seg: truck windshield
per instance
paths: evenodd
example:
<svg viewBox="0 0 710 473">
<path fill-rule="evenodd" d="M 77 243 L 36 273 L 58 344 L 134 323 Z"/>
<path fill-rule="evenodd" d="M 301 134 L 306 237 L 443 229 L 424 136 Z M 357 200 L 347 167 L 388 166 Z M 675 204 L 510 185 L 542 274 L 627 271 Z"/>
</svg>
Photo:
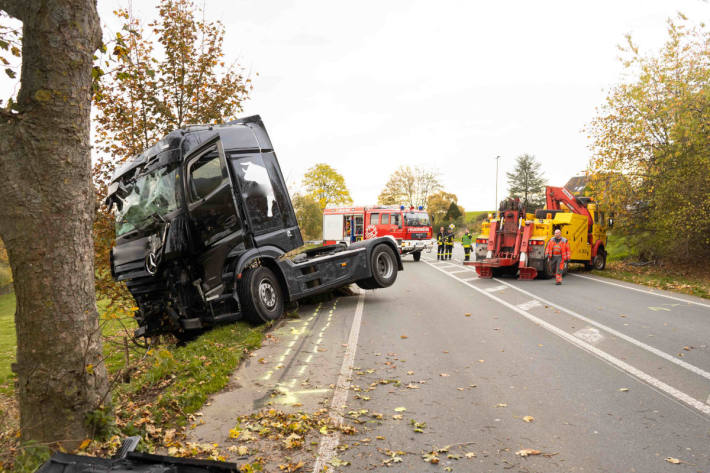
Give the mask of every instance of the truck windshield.
<svg viewBox="0 0 710 473">
<path fill-rule="evenodd" d="M 423 212 L 415 212 L 411 213 L 405 213 L 404 218 L 406 226 L 428 226 L 430 225 L 429 221 L 429 217 L 427 213 Z"/>
<path fill-rule="evenodd" d="M 162 216 L 177 209 L 178 205 L 176 179 L 177 167 L 162 168 L 141 176 L 127 186 L 127 194 L 121 198 L 121 202 L 117 205 L 116 216 L 116 235 L 120 236 L 139 227 L 150 217 L 155 214 Z"/>
</svg>

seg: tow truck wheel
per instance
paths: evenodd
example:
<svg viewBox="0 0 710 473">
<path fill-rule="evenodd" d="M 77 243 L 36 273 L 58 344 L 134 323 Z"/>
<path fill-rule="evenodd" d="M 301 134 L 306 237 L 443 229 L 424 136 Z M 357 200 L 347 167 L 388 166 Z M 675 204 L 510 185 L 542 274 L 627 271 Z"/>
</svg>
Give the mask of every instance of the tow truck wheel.
<svg viewBox="0 0 710 473">
<path fill-rule="evenodd" d="M 421 257 L 421 251 L 416 251 L 414 252 L 413 253 L 413 257 L 414 261 L 420 261 Z"/>
<path fill-rule="evenodd" d="M 250 269 L 244 272 L 238 286 L 240 301 L 246 319 L 253 323 L 263 323 L 279 319 L 284 314 L 284 300 L 282 290 L 279 282 L 273 271 L 266 267 L 261 266 L 254 269 Z"/>
<path fill-rule="evenodd" d="M 606 262 L 606 253 L 604 250 L 600 249 L 597 253 L 592 262 L 593 266 L 594 269 L 598 270 L 602 270 L 605 268 Z"/>
</svg>

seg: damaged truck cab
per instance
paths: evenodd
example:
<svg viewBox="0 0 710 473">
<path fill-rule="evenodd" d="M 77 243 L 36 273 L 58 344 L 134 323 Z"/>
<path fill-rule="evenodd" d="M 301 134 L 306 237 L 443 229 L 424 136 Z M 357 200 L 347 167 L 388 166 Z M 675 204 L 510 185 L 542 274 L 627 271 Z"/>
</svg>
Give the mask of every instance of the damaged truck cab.
<svg viewBox="0 0 710 473">
<path fill-rule="evenodd" d="M 390 238 L 363 241 L 346 247 L 342 245 L 323 246 L 298 252 L 303 243 L 293 207 L 274 150 L 261 119 L 255 116 L 219 125 L 200 125 L 174 131 L 118 170 L 112 178 L 106 202 L 116 214 L 116 243 L 111 252 L 111 272 L 116 281 L 124 281 L 137 303 L 136 321 L 140 324 L 135 336 L 147 336 L 168 332 L 181 336 L 217 323 L 245 318 L 254 322 L 266 322 L 281 317 L 286 303 L 356 282 L 361 287 L 371 289 L 392 285 L 402 265 L 395 241 Z"/>
</svg>

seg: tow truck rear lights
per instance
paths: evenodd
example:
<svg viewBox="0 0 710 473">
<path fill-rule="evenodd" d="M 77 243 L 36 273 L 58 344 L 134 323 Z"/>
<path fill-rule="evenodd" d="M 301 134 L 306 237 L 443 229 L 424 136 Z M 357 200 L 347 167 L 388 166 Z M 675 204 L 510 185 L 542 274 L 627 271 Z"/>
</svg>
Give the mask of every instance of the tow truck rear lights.
<svg viewBox="0 0 710 473">
<path fill-rule="evenodd" d="M 529 244 L 535 246 L 539 246 L 544 245 L 544 241 L 542 240 L 531 240 L 530 239 Z"/>
<path fill-rule="evenodd" d="M 479 238 L 480 239 L 476 239 L 476 243 L 479 244 L 486 244 L 488 240 L 487 239 L 483 239 Z"/>
</svg>

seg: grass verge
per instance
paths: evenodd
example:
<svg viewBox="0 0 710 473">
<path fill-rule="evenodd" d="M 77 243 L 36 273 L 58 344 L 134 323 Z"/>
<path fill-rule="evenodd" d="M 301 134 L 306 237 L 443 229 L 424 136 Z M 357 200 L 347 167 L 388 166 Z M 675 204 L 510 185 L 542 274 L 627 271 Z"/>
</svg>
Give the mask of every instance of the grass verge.
<svg viewBox="0 0 710 473">
<path fill-rule="evenodd" d="M 677 292 L 710 299 L 710 274 L 698 268 L 648 265 L 639 267 L 631 265 L 629 261 L 610 261 L 604 271 L 593 270 L 592 274 L 624 281 L 631 282 L 655 288 Z"/>
<path fill-rule="evenodd" d="M 81 451 L 91 455 L 110 456 L 120 444 L 120 438 L 139 434 L 142 438 L 140 450 L 151 452 L 166 452 L 179 445 L 181 455 L 219 458 L 220 454 L 213 445 L 192 445 L 184 442 L 186 429 L 200 422 L 196 414 L 206 401 L 208 396 L 223 389 L 227 384 L 231 373 L 248 353 L 261 345 L 266 326 L 254 327 L 244 322 L 217 327 L 184 344 L 177 344 L 171 336 L 153 342 L 151 347 L 140 347 L 131 341 L 131 335 L 136 326 L 129 308 L 115 310 L 100 302 L 99 307 L 104 347 L 104 360 L 111 382 L 111 392 L 105 405 L 92 412 L 88 420 L 95 434 L 82 445 Z M 30 472 L 35 470 L 49 455 L 48 449 L 38 445 L 20 445 L 18 438 L 19 422 L 14 390 L 14 377 L 9 368 L 15 357 L 14 294 L 0 296 L 0 451 L 0 471 Z"/>
</svg>

